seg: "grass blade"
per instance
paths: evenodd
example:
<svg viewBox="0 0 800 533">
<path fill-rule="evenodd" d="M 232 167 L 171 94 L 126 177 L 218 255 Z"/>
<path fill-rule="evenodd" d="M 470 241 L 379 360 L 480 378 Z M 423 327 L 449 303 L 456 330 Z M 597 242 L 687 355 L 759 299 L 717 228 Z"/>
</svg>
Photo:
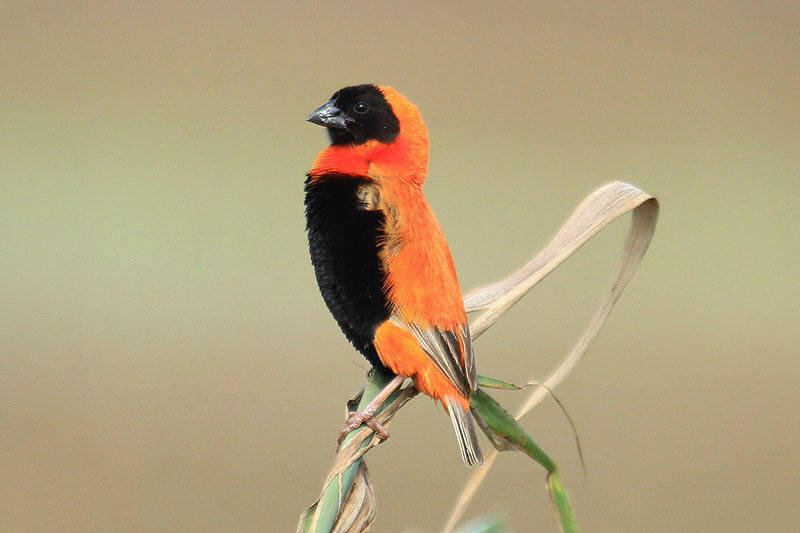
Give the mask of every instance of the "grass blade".
<svg viewBox="0 0 800 533">
<path fill-rule="evenodd" d="M 573 510 L 566 492 L 561 482 L 558 472 L 553 472 L 548 477 L 548 486 L 551 498 L 558 514 L 561 528 L 564 533 L 578 533 L 578 528 L 574 516 Z"/>
<path fill-rule="evenodd" d="M 479 386 L 485 388 L 495 389 L 502 390 L 520 390 L 523 388 L 512 383 L 500 380 L 495 378 L 491 378 L 486 376 L 478 375 L 477 380 Z"/>
</svg>

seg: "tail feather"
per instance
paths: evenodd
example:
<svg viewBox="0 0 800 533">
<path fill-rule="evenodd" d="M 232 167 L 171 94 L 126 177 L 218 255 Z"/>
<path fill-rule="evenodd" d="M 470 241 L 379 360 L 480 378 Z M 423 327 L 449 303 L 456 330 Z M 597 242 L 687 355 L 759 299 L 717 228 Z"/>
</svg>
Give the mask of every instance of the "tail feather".
<svg viewBox="0 0 800 533">
<path fill-rule="evenodd" d="M 463 460 L 470 467 L 483 464 L 484 460 L 482 452 L 479 445 L 475 422 L 470 412 L 464 409 L 460 402 L 453 398 L 447 397 L 445 400 L 455 431 Z"/>
</svg>

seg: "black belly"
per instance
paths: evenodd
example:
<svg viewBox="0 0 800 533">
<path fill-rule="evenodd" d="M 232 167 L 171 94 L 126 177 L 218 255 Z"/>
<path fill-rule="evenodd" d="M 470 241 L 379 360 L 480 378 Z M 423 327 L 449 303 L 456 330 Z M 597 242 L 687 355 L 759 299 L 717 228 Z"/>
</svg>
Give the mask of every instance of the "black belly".
<svg viewBox="0 0 800 533">
<path fill-rule="evenodd" d="M 372 343 L 376 327 L 390 316 L 390 307 L 384 290 L 386 275 L 377 254 L 383 240 L 384 214 L 379 210 L 364 210 L 357 196 L 357 189 L 369 180 L 356 176 L 332 174 L 305 180 L 305 200 L 308 238 L 311 258 L 320 290 L 324 300 L 346 337 L 369 361 L 373 366 L 386 373 L 390 373 L 380 361 Z"/>
</svg>

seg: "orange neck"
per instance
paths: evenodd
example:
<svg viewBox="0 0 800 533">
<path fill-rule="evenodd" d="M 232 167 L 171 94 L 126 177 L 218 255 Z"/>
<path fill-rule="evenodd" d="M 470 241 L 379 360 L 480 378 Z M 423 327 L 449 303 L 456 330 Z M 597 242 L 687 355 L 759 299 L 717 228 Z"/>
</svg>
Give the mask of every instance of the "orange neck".
<svg viewBox="0 0 800 533">
<path fill-rule="evenodd" d="M 391 145 L 373 141 L 369 141 L 361 145 L 336 145 L 325 148 L 317 157 L 311 171 L 312 176 L 328 173 L 340 173 L 374 177 L 381 176 L 390 176 L 420 183 L 424 181 L 427 174 L 428 150 L 427 138 L 408 138 L 402 131 Z"/>
</svg>

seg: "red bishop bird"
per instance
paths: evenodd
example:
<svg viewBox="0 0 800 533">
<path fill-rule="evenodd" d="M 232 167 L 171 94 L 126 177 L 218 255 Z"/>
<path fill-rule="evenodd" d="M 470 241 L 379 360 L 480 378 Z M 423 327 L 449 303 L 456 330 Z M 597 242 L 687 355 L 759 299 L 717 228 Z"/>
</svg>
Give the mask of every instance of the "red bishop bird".
<svg viewBox="0 0 800 533">
<path fill-rule="evenodd" d="M 310 254 L 322 297 L 345 335 L 376 369 L 393 378 L 383 393 L 365 409 L 351 415 L 341 435 L 365 422 L 387 438 L 388 434 L 372 417 L 379 404 L 408 377 L 419 391 L 441 402 L 451 417 L 463 459 L 470 466 L 484 463 L 470 406 L 470 395 L 476 388 L 476 369 L 462 296 L 448 245 L 422 189 L 427 173 L 429 144 L 427 129 L 418 108 L 391 87 L 367 84 L 341 88 L 325 103 L 308 116 L 307 121 L 326 127 L 331 144 L 319 153 L 305 181 L 305 201 Z"/>
</svg>

